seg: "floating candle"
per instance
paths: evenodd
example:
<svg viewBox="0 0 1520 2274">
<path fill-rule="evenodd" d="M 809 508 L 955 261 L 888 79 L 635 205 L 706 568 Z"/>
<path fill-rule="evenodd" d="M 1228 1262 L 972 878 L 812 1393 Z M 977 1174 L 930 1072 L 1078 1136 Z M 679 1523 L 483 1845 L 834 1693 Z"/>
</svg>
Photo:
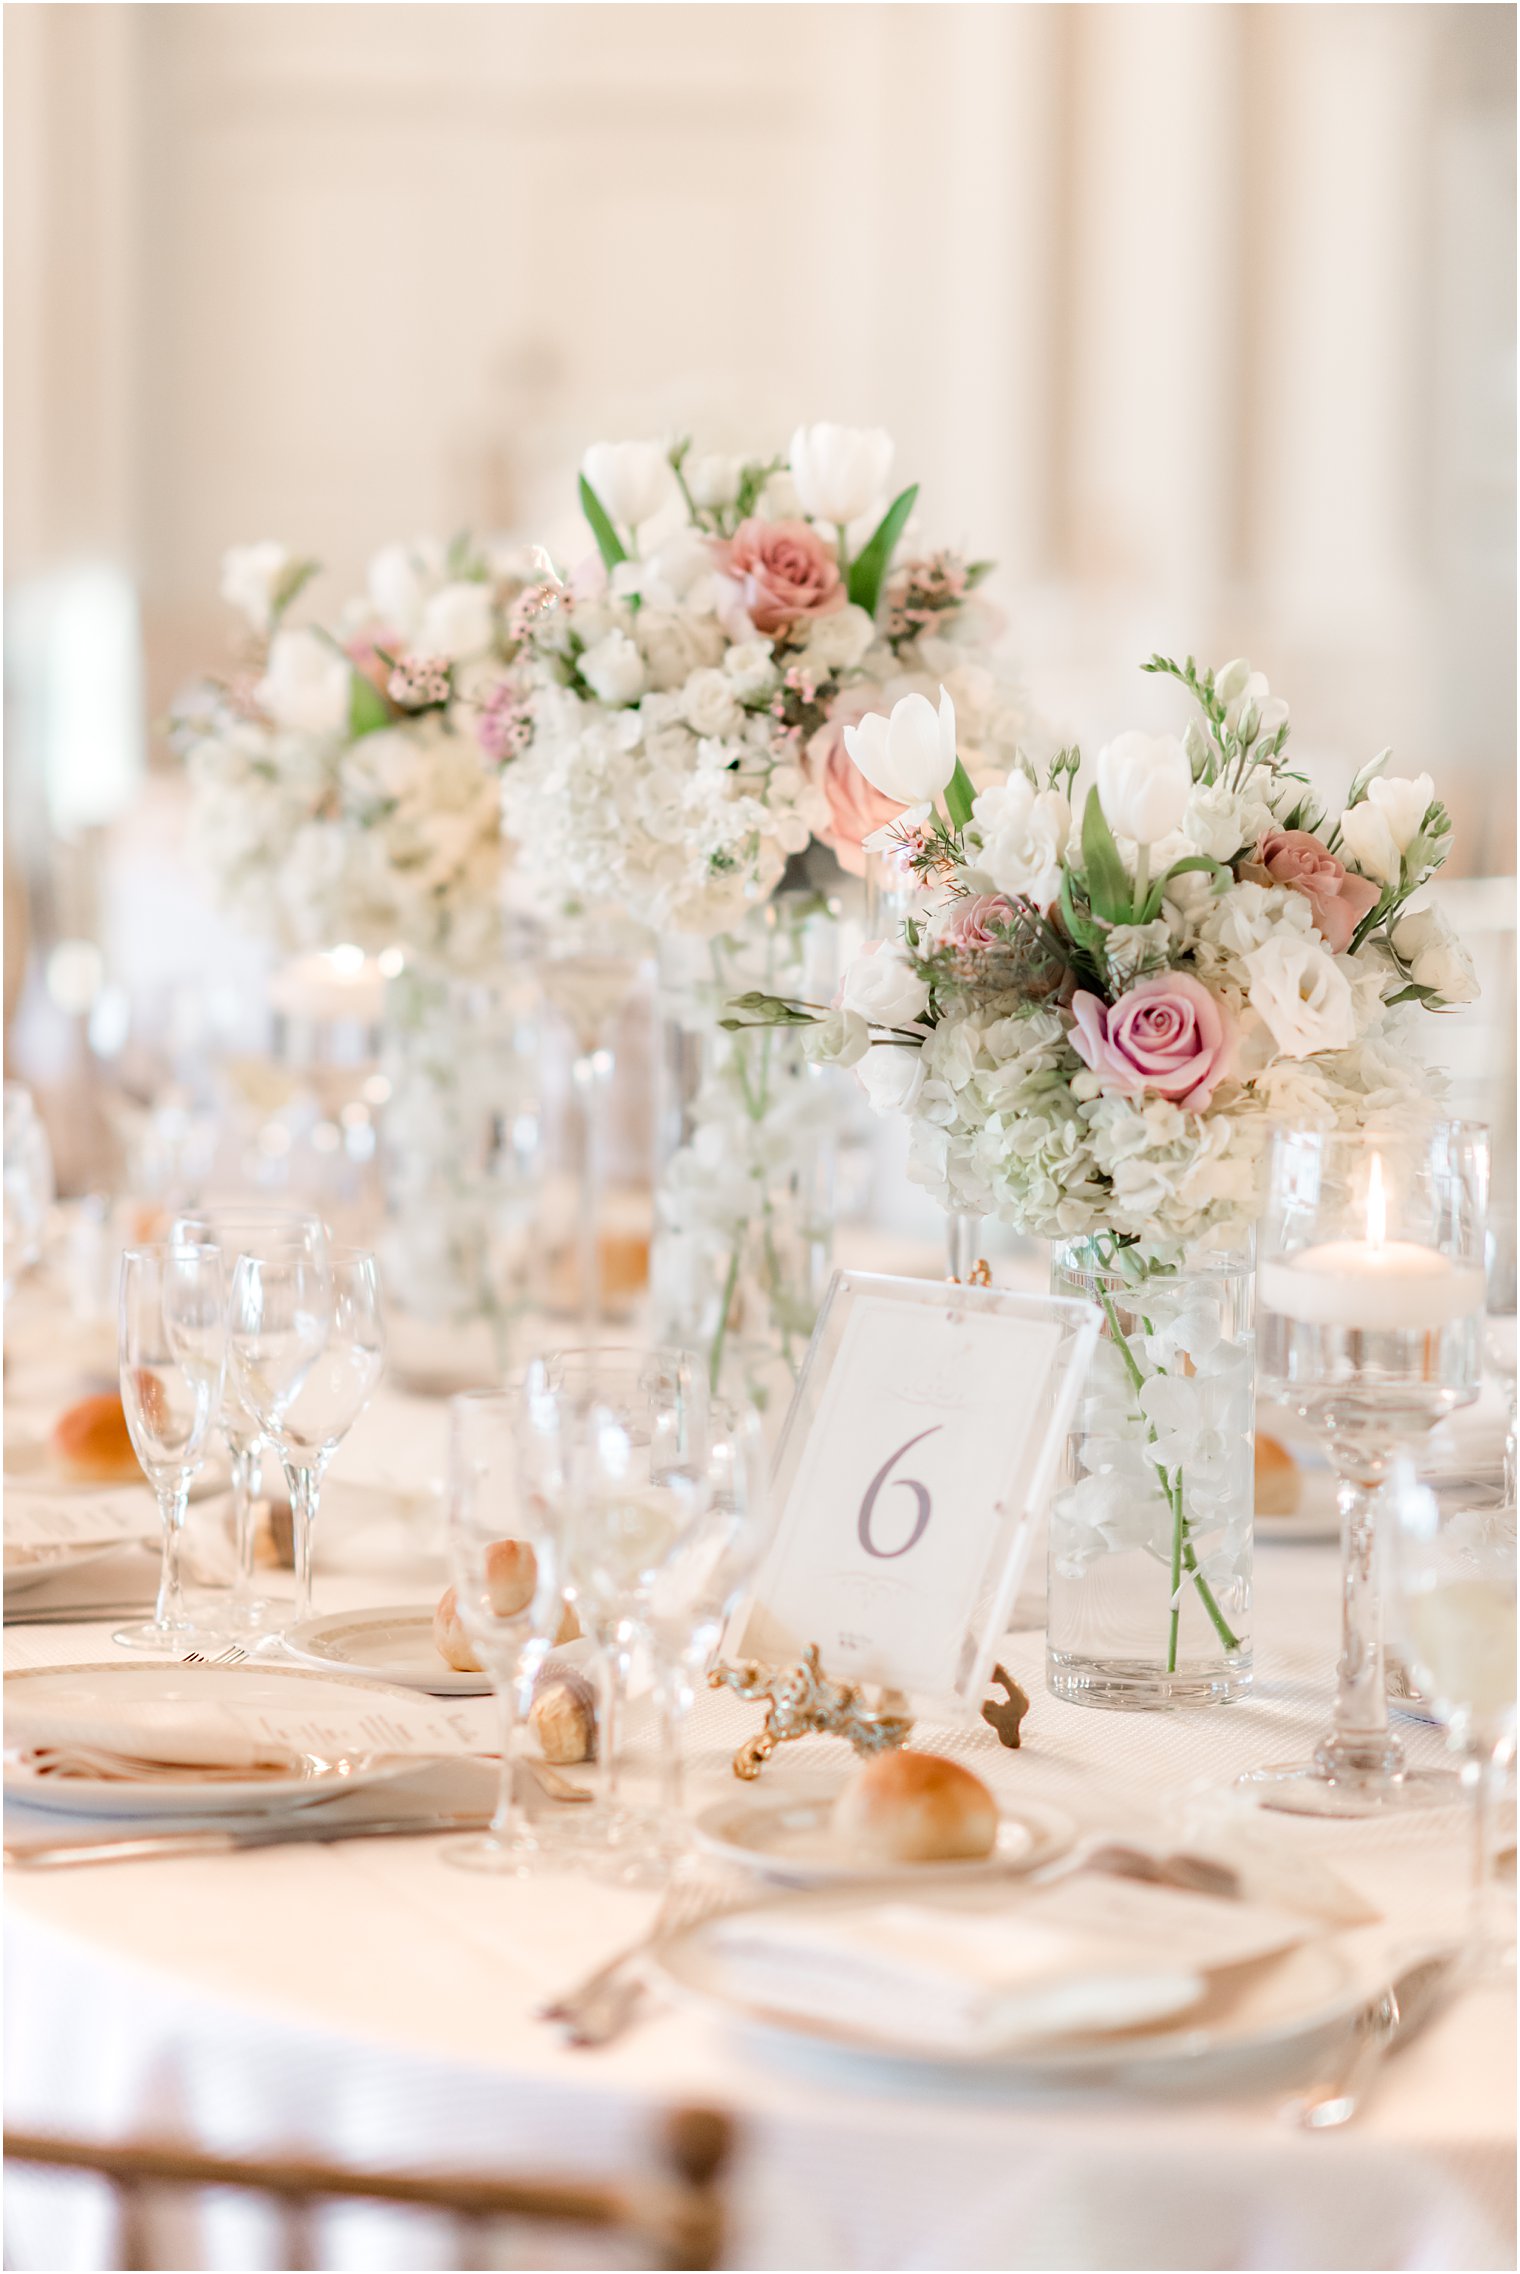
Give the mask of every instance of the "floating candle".
<svg viewBox="0 0 1520 2274">
<path fill-rule="evenodd" d="M 1484 1271 L 1431 1248 L 1397 1240 L 1374 1243 L 1347 1239 L 1322 1243 L 1261 1267 L 1260 1294 L 1263 1308 L 1303 1324 L 1371 1331 L 1435 1330 L 1482 1311 L 1485 1297 Z"/>
</svg>

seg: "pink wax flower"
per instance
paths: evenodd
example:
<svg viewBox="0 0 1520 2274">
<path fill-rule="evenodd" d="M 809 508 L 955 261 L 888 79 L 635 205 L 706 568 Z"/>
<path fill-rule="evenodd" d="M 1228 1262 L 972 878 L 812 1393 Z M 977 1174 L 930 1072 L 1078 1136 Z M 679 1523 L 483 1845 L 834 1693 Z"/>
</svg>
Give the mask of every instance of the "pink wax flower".
<svg viewBox="0 0 1520 2274">
<path fill-rule="evenodd" d="M 808 740 L 805 767 L 814 786 L 821 791 L 828 805 L 828 826 L 819 833 L 849 874 L 863 876 L 867 865 L 862 841 L 893 822 L 906 808 L 876 789 L 849 757 L 843 741 L 845 727 L 856 725 L 870 712 L 882 708 L 881 690 L 869 684 L 842 692 L 833 703 L 827 720 Z"/>
<path fill-rule="evenodd" d="M 799 620 L 835 612 L 846 604 L 846 597 L 834 551 L 808 523 L 800 520 L 768 522 L 752 518 L 741 523 L 725 549 L 724 567 L 737 589 L 737 600 L 758 633 L 772 637 Z"/>
<path fill-rule="evenodd" d="M 1181 972 L 1140 979 L 1111 1007 L 1090 992 L 1078 991 L 1070 1003 L 1075 1023 L 1070 1041 L 1083 1061 L 1109 1087 L 1135 1096 L 1148 1089 L 1197 1113 L 1208 1110 L 1216 1084 L 1228 1073 L 1234 1054 L 1234 1036 L 1224 1007 L 1199 980 Z"/>
<path fill-rule="evenodd" d="M 973 952 L 1006 943 L 1009 933 L 1016 925 L 1016 913 L 1010 901 L 1002 894 L 983 894 L 967 897 L 953 903 L 936 934 L 940 943 L 959 952 Z"/>
<path fill-rule="evenodd" d="M 1263 839 L 1255 862 L 1243 864 L 1242 872 L 1254 881 L 1274 883 L 1299 891 L 1309 900 L 1315 924 L 1334 954 L 1348 949 L 1358 924 L 1380 898 L 1379 886 L 1348 871 L 1314 834 L 1301 830 L 1270 830 Z"/>
</svg>

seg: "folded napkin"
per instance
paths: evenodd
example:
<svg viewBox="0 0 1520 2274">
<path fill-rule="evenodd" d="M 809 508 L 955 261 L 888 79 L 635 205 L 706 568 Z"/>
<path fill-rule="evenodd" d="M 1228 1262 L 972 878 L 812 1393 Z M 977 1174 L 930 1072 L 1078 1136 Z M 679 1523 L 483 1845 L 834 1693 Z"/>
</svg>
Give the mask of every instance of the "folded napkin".
<svg viewBox="0 0 1520 2274">
<path fill-rule="evenodd" d="M 754 2004 L 936 2052 L 982 2057 L 1070 2037 L 1133 2028 L 1185 2010 L 1202 1999 L 1213 1970 L 1282 1952 L 1309 1933 L 1307 1922 L 1241 1902 L 1225 1902 L 1155 1885 L 1077 1877 L 1047 1889 L 1026 1891 L 997 1909 L 966 1910 L 911 1902 L 802 1907 L 783 1903 L 721 1919 L 705 1931 L 730 1989 Z"/>
<path fill-rule="evenodd" d="M 144 1701 L 129 1712 L 108 1716 L 55 1701 L 33 1703 L 13 1697 L 7 1700 L 5 1739 L 7 1754 L 57 1753 L 67 1755 L 88 1751 L 183 1767 L 251 1771 L 294 1770 L 297 1757 L 290 1745 L 236 1726 L 188 1703 Z"/>
</svg>

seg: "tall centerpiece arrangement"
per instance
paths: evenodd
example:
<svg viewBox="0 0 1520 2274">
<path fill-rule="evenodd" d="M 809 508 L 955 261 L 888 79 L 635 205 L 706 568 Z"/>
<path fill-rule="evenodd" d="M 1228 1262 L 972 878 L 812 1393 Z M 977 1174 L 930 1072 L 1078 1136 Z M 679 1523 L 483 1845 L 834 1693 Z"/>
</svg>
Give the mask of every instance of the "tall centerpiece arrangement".
<svg viewBox="0 0 1520 2274">
<path fill-rule="evenodd" d="M 839 1095 L 789 1034 L 733 1032 L 721 1017 L 735 993 L 829 993 L 835 983 L 841 886 L 865 872 L 865 842 L 897 809 L 849 761 L 844 737 L 868 713 L 942 681 L 955 691 L 968 763 L 985 773 L 1012 763 L 1022 720 L 1016 691 L 990 660 L 996 622 L 977 592 L 989 565 L 915 546 L 909 533 L 917 485 L 892 493 L 893 442 L 882 430 L 802 427 L 782 457 L 724 457 L 653 443 L 596 444 L 583 459 L 579 498 L 597 550 L 575 570 L 524 595 L 524 650 L 497 699 L 519 738 L 502 772 L 505 825 L 541 906 L 562 912 L 595 949 L 612 914 L 656 941 L 661 1019 L 653 1288 L 656 1337 L 706 1352 L 712 1382 L 782 1400 L 827 1282 L 832 1234 L 832 1145 Z"/>
<path fill-rule="evenodd" d="M 519 1301 L 516 1222 L 529 1205 L 538 1072 L 522 971 L 507 954 L 498 773 L 514 729 L 495 698 L 521 643 L 516 610 L 532 571 L 515 551 L 465 538 L 388 545 L 370 563 L 366 589 L 324 618 L 306 607 L 318 564 L 273 541 L 232 549 L 223 560 L 222 594 L 241 616 L 245 641 L 236 669 L 187 688 L 173 708 L 170 731 L 190 777 L 192 848 L 233 920 L 287 952 L 360 948 L 388 971 L 383 1072 L 389 1088 L 382 1125 L 389 1224 L 381 1247 L 390 1294 L 427 1319 L 501 1319 Z"/>
<path fill-rule="evenodd" d="M 1386 751 L 1361 770 L 1333 819 L 1288 757 L 1288 711 L 1243 659 L 1212 673 L 1156 655 L 1143 669 L 1179 681 L 1195 708 L 1183 735 L 1125 733 L 1105 747 L 1076 809 L 1077 749 L 978 790 L 959 756 L 954 703 L 912 696 L 850 730 L 847 748 L 868 783 L 899 807 L 883 833 L 928 887 L 926 911 L 852 965 L 833 1004 L 749 993 L 731 1012 L 746 1025 L 799 1031 L 813 1060 L 854 1066 L 876 1109 L 911 1122 L 910 1173 L 949 1209 L 994 1217 L 1053 1242 L 1055 1287 L 1096 1300 L 1106 1324 L 1050 1525 L 1048 1681 L 1076 1702 L 1129 1706 L 1238 1695 L 1249 1683 L 1253 1483 L 1252 1237 L 1274 1122 L 1348 1130 L 1418 1118 L 1426 1076 L 1406 1046 L 1405 1018 L 1472 999 L 1472 966 L 1437 912 L 1414 898 L 1446 857 L 1451 825 L 1429 776 L 1390 777 Z"/>
</svg>

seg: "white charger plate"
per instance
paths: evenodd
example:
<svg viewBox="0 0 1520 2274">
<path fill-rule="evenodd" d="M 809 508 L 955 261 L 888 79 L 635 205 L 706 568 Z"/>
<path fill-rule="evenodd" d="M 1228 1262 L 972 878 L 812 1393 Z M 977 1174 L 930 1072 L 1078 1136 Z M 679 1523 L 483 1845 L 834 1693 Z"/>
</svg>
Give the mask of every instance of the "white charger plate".
<svg viewBox="0 0 1520 2274">
<path fill-rule="evenodd" d="M 425 1764 L 421 1757 L 352 1755 L 340 1763 L 320 1762 L 312 1755 L 303 1774 L 233 1778 L 128 1781 L 40 1775 L 9 1759 L 4 1763 L 4 1795 L 28 1806 L 70 1814 L 126 1818 L 278 1812 L 312 1805 L 346 1792 L 414 1773 Z M 49 1689 L 61 1700 L 106 1719 L 129 1712 L 134 1704 L 216 1699 L 251 1705 L 283 1703 L 290 1683 L 306 1684 L 309 1704 L 318 1710 L 340 1690 L 344 1707 L 352 1708 L 355 1689 L 367 1689 L 382 1698 L 410 1697 L 412 1693 L 395 1685 L 313 1675 L 299 1669 L 270 1666 L 191 1667 L 162 1662 L 103 1663 L 16 1670 L 3 1678 L 6 1704 L 16 1701 L 17 1685 L 26 1684 L 28 1696 L 45 1702 Z"/>
<path fill-rule="evenodd" d="M 982 1859 L 905 1863 L 896 1866 L 855 1861 L 838 1844 L 832 1828 L 832 1807 L 841 1785 L 796 1784 L 732 1797 L 704 1809 L 693 1821 L 693 1840 L 707 1852 L 783 1884 L 807 1888 L 840 1887 L 879 1882 L 889 1876 L 932 1888 L 1032 1870 L 1071 1847 L 1077 1831 L 1069 1817 L 1042 1803 L 1024 1801 L 1003 1809 L 994 1853 Z"/>
<path fill-rule="evenodd" d="M 923 2048 L 893 2029 L 893 2013 L 885 2004 L 877 2025 L 868 2030 L 828 2018 L 769 2008 L 728 1978 L 717 1930 L 737 1914 L 728 1912 L 670 1934 L 651 1948 L 649 1962 L 673 1996 L 707 2013 L 852 2064 L 867 2062 L 1015 2087 L 1048 2081 L 1112 2083 L 1220 2056 L 1246 2057 L 1312 2035 L 1353 2011 L 1365 1989 L 1344 1950 L 1332 1938 L 1314 1938 L 1270 1959 L 1253 1962 L 1216 1975 L 1202 2000 L 1122 2030 L 1065 2038 L 1014 2052 L 958 2055 Z M 859 1901 L 859 1892 L 835 1888 L 770 1899 L 790 1906 L 846 1906 Z M 984 1882 L 977 1886 L 936 1890 L 930 1901 L 986 1908 L 996 1892 Z M 884 1893 L 901 1902 L 902 1883 L 894 1879 Z"/>
<path fill-rule="evenodd" d="M 487 1674 L 457 1671 L 446 1664 L 433 1642 L 433 1610 L 410 1605 L 322 1616 L 302 1622 L 284 1635 L 284 1650 L 305 1665 L 324 1670 L 332 1669 L 438 1696 L 476 1696 L 490 1694 L 491 1684 Z"/>
</svg>

